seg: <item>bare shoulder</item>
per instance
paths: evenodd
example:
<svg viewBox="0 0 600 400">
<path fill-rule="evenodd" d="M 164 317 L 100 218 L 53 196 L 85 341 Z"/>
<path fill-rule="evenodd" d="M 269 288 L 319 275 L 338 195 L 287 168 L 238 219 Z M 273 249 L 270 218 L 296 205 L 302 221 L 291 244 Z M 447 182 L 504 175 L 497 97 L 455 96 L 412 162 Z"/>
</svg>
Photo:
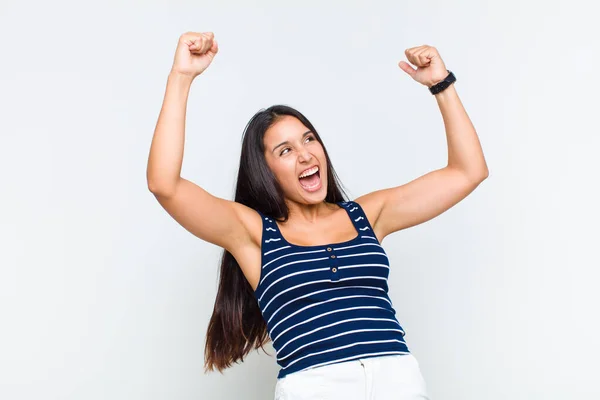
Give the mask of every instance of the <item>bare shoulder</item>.
<svg viewBox="0 0 600 400">
<path fill-rule="evenodd" d="M 257 236 L 261 231 L 259 223 L 261 222 L 260 214 L 243 204 L 213 195 L 194 183 L 181 177 L 172 190 L 168 192 L 153 192 L 156 198 L 163 208 L 182 226 L 191 233 L 203 240 L 228 250 L 233 250 L 240 246 L 246 246 L 254 244 L 260 244 L 260 240 Z"/>
<path fill-rule="evenodd" d="M 181 178 L 170 192 L 153 192 L 156 198 L 163 208 L 182 226 L 197 237 L 205 241 L 216 245 L 226 250 L 237 260 L 245 275 L 251 283 L 255 282 L 260 271 L 260 250 L 262 237 L 262 222 L 260 214 L 255 210 L 241 203 L 218 197 L 213 195 L 189 180 Z"/>
<path fill-rule="evenodd" d="M 379 228 L 378 222 L 384 202 L 384 197 L 381 190 L 377 190 L 363 195 L 353 200 L 360 205 L 363 210 L 379 241 L 381 243 L 385 236 L 385 235 Z"/>
</svg>

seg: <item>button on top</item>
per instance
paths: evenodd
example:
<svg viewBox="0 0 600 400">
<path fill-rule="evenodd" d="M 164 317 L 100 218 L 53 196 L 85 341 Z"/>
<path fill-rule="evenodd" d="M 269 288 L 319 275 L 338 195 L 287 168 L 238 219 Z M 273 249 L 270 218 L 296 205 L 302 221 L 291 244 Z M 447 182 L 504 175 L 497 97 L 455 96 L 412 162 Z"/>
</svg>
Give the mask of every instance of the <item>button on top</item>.
<svg viewBox="0 0 600 400">
<path fill-rule="evenodd" d="M 332 249 L 333 248 L 329 247 L 328 246 L 327 251 L 332 251 Z"/>
</svg>

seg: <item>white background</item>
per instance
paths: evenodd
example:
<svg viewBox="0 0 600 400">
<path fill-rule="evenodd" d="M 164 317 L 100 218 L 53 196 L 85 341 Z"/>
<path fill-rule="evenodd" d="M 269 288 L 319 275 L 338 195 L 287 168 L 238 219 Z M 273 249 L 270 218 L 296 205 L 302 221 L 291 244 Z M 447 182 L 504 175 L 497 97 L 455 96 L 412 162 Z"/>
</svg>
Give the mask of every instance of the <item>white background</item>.
<svg viewBox="0 0 600 400">
<path fill-rule="evenodd" d="M 597 14 L 581 1 L 284 2 L 150 1 L 126 2 L 2 1 L 0 8 L 0 202 L 0 398 L 8 400 L 271 399 L 278 367 L 274 358 L 258 351 L 224 373 L 203 374 L 204 340 L 215 297 L 220 248 L 197 239 L 171 219 L 148 190 L 145 175 L 148 152 L 179 34 L 189 31 L 213 31 L 221 49 L 212 65 L 194 82 L 189 99 L 183 176 L 222 198 L 232 199 L 244 126 L 258 109 L 281 103 L 296 107 L 315 124 L 352 199 L 378 189 L 399 185 L 446 164 L 444 125 L 433 95 L 397 67 L 407 48 L 425 44 L 434 45 L 457 78 L 456 88 L 480 136 L 491 176 L 469 197 L 433 221 L 388 236 L 383 243 L 391 259 L 390 293 L 411 350 L 419 360 L 432 400 L 503 399 L 600 399 L 600 389 L 592 380 L 598 377 L 599 232 L 599 82 Z"/>
</svg>

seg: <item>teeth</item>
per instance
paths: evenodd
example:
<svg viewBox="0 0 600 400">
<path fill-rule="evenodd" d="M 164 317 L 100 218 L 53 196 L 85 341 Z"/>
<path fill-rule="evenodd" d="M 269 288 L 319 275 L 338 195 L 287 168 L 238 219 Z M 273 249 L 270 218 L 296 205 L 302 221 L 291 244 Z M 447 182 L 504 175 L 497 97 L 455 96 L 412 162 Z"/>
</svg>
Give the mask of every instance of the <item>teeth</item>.
<svg viewBox="0 0 600 400">
<path fill-rule="evenodd" d="M 318 171 L 318 166 L 316 166 L 308 170 L 299 176 L 299 178 L 305 177 L 310 175 Z"/>
</svg>

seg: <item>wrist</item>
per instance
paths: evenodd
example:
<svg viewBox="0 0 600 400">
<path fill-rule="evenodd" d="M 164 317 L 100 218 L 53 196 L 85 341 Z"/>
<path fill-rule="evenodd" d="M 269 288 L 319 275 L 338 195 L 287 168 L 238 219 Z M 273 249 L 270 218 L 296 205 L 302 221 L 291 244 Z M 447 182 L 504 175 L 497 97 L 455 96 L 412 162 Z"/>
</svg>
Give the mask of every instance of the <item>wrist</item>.
<svg viewBox="0 0 600 400">
<path fill-rule="evenodd" d="M 448 75 L 450 71 L 446 69 L 445 68 L 444 73 L 437 74 L 437 76 L 436 77 L 432 77 L 432 81 L 425 85 L 429 88 L 433 86 L 442 82 Z"/>
<path fill-rule="evenodd" d="M 446 77 L 439 82 L 429 87 L 429 92 L 430 90 L 431 94 L 436 95 L 447 89 L 449 87 L 456 81 L 456 78 L 454 74 L 449 70 L 447 70 L 448 74 Z"/>
<path fill-rule="evenodd" d="M 454 84 L 450 84 L 447 88 L 442 91 L 438 93 L 433 95 L 434 99 L 435 97 L 439 104 L 439 102 L 444 102 L 448 100 L 457 96 L 457 92 L 455 87 Z"/>
<path fill-rule="evenodd" d="M 191 85 L 195 77 L 184 73 L 173 70 L 172 69 L 169 73 L 168 78 L 168 82 L 180 85 Z"/>
</svg>

